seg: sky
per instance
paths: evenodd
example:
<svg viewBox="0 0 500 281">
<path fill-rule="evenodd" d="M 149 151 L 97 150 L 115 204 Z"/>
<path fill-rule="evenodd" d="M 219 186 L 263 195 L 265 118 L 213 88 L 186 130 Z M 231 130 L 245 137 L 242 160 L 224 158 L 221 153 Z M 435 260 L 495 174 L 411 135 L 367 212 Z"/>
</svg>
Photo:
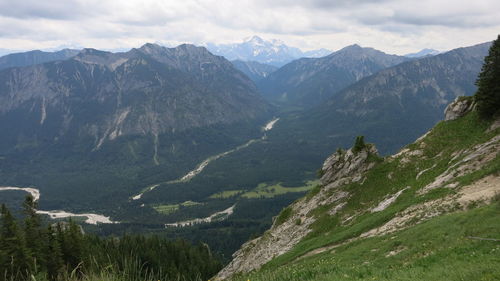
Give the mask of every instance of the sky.
<svg viewBox="0 0 500 281">
<path fill-rule="evenodd" d="M 65 47 L 81 48 L 86 47 L 111 50 L 125 49 L 140 46 L 147 42 L 158 43 L 168 46 L 174 46 L 184 42 L 202 45 L 208 42 L 219 44 L 240 42 L 245 38 L 256 35 L 266 39 L 279 39 L 288 45 L 307 50 L 324 48 L 334 51 L 351 44 L 359 44 L 364 47 L 372 47 L 392 54 L 405 54 L 425 48 L 431 48 L 443 51 L 494 40 L 500 32 L 500 0 L 331 0 L 128 0 L 0 0 L 0 51 L 13 50 L 58 49 Z"/>
</svg>

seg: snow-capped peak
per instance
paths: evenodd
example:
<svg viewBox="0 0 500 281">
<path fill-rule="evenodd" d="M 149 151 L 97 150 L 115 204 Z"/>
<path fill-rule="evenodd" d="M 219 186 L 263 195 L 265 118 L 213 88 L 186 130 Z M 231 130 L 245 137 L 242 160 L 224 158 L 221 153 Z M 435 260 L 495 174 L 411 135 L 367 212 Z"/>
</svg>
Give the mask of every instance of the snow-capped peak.
<svg viewBox="0 0 500 281">
<path fill-rule="evenodd" d="M 255 35 L 247 38 L 246 37 L 242 43 L 226 44 L 214 45 L 216 44 L 207 44 L 208 49 L 215 54 L 225 56 L 228 60 L 233 60 L 237 59 L 245 61 L 256 61 L 262 63 L 269 64 L 277 66 L 281 66 L 293 60 L 310 55 L 311 51 L 307 52 L 307 55 L 299 49 L 297 48 L 287 46 L 283 41 L 275 39 L 265 40 L 258 36 Z"/>
</svg>

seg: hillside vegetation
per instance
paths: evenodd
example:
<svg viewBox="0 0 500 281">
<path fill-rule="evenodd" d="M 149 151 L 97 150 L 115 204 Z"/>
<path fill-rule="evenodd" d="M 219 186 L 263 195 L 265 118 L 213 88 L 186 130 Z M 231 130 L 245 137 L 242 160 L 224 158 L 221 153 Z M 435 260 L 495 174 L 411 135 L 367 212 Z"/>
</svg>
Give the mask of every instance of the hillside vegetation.
<svg viewBox="0 0 500 281">
<path fill-rule="evenodd" d="M 377 156 L 375 148 L 370 143 L 357 153 L 340 150 L 326 160 L 322 170 L 321 187 L 314 189 L 307 195 L 282 211 L 275 221 L 273 227 L 262 236 L 245 244 L 235 255 L 234 261 L 217 276 L 222 279 L 230 277 L 235 280 L 456 280 L 498 280 L 500 276 L 499 262 L 500 204 L 500 120 L 490 121 L 481 119 L 475 110 L 455 120 L 441 122 L 427 134 L 395 155 L 383 159 Z"/>
<path fill-rule="evenodd" d="M 220 262 L 213 256 L 207 245 L 200 244 L 196 246 L 190 244 L 182 240 L 171 241 L 157 236 L 133 236 L 125 235 L 121 237 L 100 238 L 94 235 L 85 234 L 82 228 L 72 221 L 48 224 L 35 212 L 36 204 L 32 197 L 28 196 L 23 205 L 25 217 L 24 221 L 17 220 L 6 206 L 2 205 L 0 217 L 0 281 L 20 281 L 29 280 L 36 281 L 81 280 L 109 280 L 132 281 L 161 280 L 205 280 L 219 270 L 221 266 Z"/>
</svg>

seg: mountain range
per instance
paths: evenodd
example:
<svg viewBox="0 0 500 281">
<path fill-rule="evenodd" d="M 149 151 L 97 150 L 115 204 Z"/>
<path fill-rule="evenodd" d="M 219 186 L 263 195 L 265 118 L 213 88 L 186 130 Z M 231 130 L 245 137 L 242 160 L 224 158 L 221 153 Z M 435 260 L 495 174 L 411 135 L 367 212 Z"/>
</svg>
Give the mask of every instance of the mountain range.
<svg viewBox="0 0 500 281">
<path fill-rule="evenodd" d="M 415 139 L 444 117 L 444 108 L 457 97 L 472 95 L 476 89 L 475 82 L 491 43 L 488 42 L 474 46 L 456 49 L 439 55 L 404 62 L 379 71 L 356 82 L 326 99 L 319 105 L 303 112 L 293 113 L 283 117 L 270 136 L 271 141 L 274 134 L 283 142 L 294 139 L 303 139 L 321 146 L 333 150 L 333 145 L 344 146 L 357 135 L 364 135 L 377 144 L 380 151 L 384 154 L 391 153 Z M 328 142 L 320 141 L 326 139 L 330 140 Z"/>
<path fill-rule="evenodd" d="M 86 48 L 71 58 L 22 67 L 13 67 L 0 71 L 0 129 L 10 132 L 0 139 L 1 173 L 11 175 L 3 177 L 3 184 L 8 184 L 15 166 L 23 168 L 14 175 L 24 183 L 35 182 L 40 189 L 47 193 L 46 185 L 50 185 L 56 196 L 43 198 L 55 200 L 68 194 L 55 187 L 65 181 L 72 182 L 76 189 L 91 197 L 89 190 L 108 190 L 99 194 L 105 197 L 111 186 L 125 186 L 120 183 L 129 176 L 136 177 L 141 169 L 157 170 L 155 177 L 172 178 L 190 170 L 196 163 L 216 152 L 239 144 L 256 135 L 260 135 L 260 127 L 271 115 L 272 108 L 263 100 L 252 82 L 223 57 L 213 55 L 204 48 L 191 45 L 181 45 L 175 48 L 167 48 L 152 44 L 148 44 L 124 53 L 112 53 Z M 84 177 L 85 172 L 80 172 L 81 178 L 65 178 L 71 173 L 71 169 L 80 169 L 87 164 L 94 175 Z M 56 178 L 51 178 L 47 169 L 56 171 L 65 165 L 69 174 L 62 173 Z M 122 179 L 108 185 L 107 189 L 102 186 L 106 181 L 100 176 L 112 178 L 113 174 Z M 136 170 L 135 175 L 122 173 L 131 169 Z M 44 185 L 45 180 L 58 182 Z M 94 193 L 92 200 L 99 199 Z M 32 178 L 44 177 L 41 181 Z"/>
<path fill-rule="evenodd" d="M 305 107 L 310 107 L 319 104 L 347 86 L 365 77 L 373 74 L 385 68 L 390 67 L 408 60 L 407 58 L 394 55 L 389 55 L 377 50 L 370 48 L 363 48 L 358 45 L 351 45 L 324 57 L 318 58 L 304 58 L 296 60 L 284 66 L 258 82 L 258 87 L 261 92 L 269 101 L 285 105 Z"/>
<path fill-rule="evenodd" d="M 206 46 L 208 50 L 217 55 L 225 56 L 229 60 L 254 61 L 265 64 L 268 64 L 280 67 L 296 59 L 304 57 L 320 57 L 328 55 L 331 51 L 324 49 L 313 50 L 304 52 L 297 48 L 288 46 L 281 41 L 275 39 L 268 41 L 256 36 L 250 38 L 245 40 L 241 43 L 223 44 L 218 44 L 208 43 Z"/>
</svg>

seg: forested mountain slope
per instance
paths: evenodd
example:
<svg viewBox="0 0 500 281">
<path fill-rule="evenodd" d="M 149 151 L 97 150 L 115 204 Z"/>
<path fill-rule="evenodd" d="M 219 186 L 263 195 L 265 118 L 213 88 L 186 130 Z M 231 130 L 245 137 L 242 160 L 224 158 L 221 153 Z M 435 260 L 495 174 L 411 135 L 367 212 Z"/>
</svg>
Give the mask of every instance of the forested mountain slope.
<svg viewBox="0 0 500 281">
<path fill-rule="evenodd" d="M 320 104 L 325 100 L 331 97 L 337 92 L 363 78 L 386 68 L 408 60 L 408 58 L 394 55 L 389 55 L 377 50 L 370 48 L 363 48 L 358 45 L 352 45 L 335 52 L 327 56 L 319 58 L 304 58 L 293 61 L 261 80 L 257 83 L 260 90 L 267 99 L 278 104 L 296 107 L 309 107 Z"/>
</svg>

